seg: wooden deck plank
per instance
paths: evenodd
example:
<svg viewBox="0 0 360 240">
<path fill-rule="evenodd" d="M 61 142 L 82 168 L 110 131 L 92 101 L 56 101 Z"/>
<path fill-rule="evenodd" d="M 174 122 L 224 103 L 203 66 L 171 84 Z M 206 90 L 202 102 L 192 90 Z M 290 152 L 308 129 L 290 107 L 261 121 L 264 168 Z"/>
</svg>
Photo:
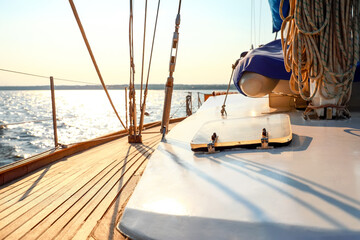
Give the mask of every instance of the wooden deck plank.
<svg viewBox="0 0 360 240">
<path fill-rule="evenodd" d="M 66 210 L 62 208 L 58 211 L 62 214 L 51 226 L 46 228 L 45 232 L 38 239 L 51 239 L 59 234 L 79 212 L 85 208 L 87 211 L 91 211 L 90 207 L 87 206 L 95 196 L 102 192 L 107 183 L 113 179 L 122 177 L 122 172 L 132 166 L 130 162 L 134 162 L 130 160 L 132 160 L 136 163 L 137 158 L 127 160 L 125 165 L 125 169 L 121 167 L 122 168 L 115 169 L 111 172 L 110 177 L 102 179 L 94 185 L 85 193 L 79 197 L 78 201 L 71 205 L 67 204 L 68 208 Z"/>
<path fill-rule="evenodd" d="M 146 165 L 145 163 L 135 174 L 129 181 L 128 183 L 121 191 L 105 212 L 97 222 L 92 231 L 89 235 L 94 239 L 99 240 L 103 239 L 114 240 L 128 240 L 128 238 L 120 233 L 116 228 L 119 221 L 127 203 L 143 173 L 145 169 Z"/>
<path fill-rule="evenodd" d="M 123 239 L 121 234 L 117 231 L 116 227 L 126 203 L 129 199 L 135 187 L 140 179 L 140 174 L 138 174 L 131 178 L 127 185 L 122 189 L 121 193 L 111 205 L 104 214 L 93 229 L 90 235 L 95 239 L 109 239 L 107 240 Z M 141 174 L 143 170 L 139 170 Z"/>
<path fill-rule="evenodd" d="M 40 191 L 38 191 L 23 199 L 22 198 L 18 199 L 14 199 L 10 201 L 3 205 L 4 209 L 0 214 L 0 228 L 3 228 L 5 223 L 6 225 L 9 221 L 13 221 L 22 215 L 26 210 L 31 208 L 35 206 L 40 203 L 50 195 L 54 194 L 63 187 L 63 185 L 57 184 L 52 184 L 46 187 L 45 187 Z M 73 182 L 73 180 L 78 178 L 78 176 L 81 176 L 82 172 L 75 173 L 77 174 L 72 175 L 63 182 L 63 184 L 69 184 Z"/>
<path fill-rule="evenodd" d="M 84 178 L 79 178 L 80 182 L 74 187 L 73 187 L 71 191 L 65 189 L 66 194 L 59 199 L 53 204 L 49 206 L 43 211 L 42 211 L 30 221 L 26 221 L 24 225 L 18 228 L 12 235 L 15 236 L 23 236 L 20 234 L 24 234 L 34 227 L 34 223 L 39 222 L 51 213 L 52 215 L 51 217 L 56 219 L 56 212 L 62 213 L 57 208 L 65 202 L 71 197 L 74 197 L 73 194 L 78 194 L 80 197 L 82 193 L 77 192 L 77 190 L 86 191 L 86 189 L 81 189 L 88 185 L 92 186 L 92 184 L 95 184 L 98 178 L 103 178 L 106 174 L 108 172 L 109 168 L 112 169 L 117 166 L 121 165 L 123 163 L 120 161 L 115 161 L 98 173 L 91 174 Z M 41 234 L 41 225 L 35 229 L 40 231 L 35 231 Z M 92 181 L 89 184 L 85 181 L 89 181 L 88 177 L 93 177 Z M 129 153 L 130 157 L 133 153 L 136 154 L 136 151 L 132 151 Z M 125 158 L 122 154 L 119 159 Z M 93 175 L 97 175 L 97 174 L 101 174 L 96 177 L 95 179 Z M 46 225 L 47 226 L 44 222 L 42 225 Z M 48 223 L 51 223 L 50 219 Z M 91 169 L 90 171 L 95 171 Z M 25 215 L 28 216 L 28 213 Z"/>
<path fill-rule="evenodd" d="M 0 206 L 3 206 L 3 203 L 8 201 L 17 195 L 21 194 L 21 188 L 28 187 L 34 185 L 32 192 L 34 192 L 38 189 L 42 189 L 42 185 L 48 185 L 52 182 L 57 180 L 66 174 L 70 171 L 74 171 L 75 168 L 82 168 L 84 167 L 82 162 L 76 160 L 80 157 L 74 154 L 73 159 L 70 163 L 65 159 L 67 158 L 61 160 L 57 162 L 59 167 L 53 169 L 52 165 L 45 167 L 43 171 L 34 175 L 38 176 L 35 179 L 33 178 L 30 179 L 26 178 L 24 180 L 26 184 L 19 185 L 20 188 L 10 190 L 11 196 L 8 192 L 1 194 L 0 202 Z M 91 156 L 97 152 L 99 148 L 90 149 L 89 152 L 84 152 L 80 158 L 87 158 L 86 167 L 90 167 L 89 164 L 96 164 L 96 159 L 92 159 L 95 161 L 89 162 L 89 155 L 91 161 Z"/>
<path fill-rule="evenodd" d="M 96 223 L 100 220 L 100 216 L 103 216 L 109 207 L 113 203 L 115 202 L 117 198 L 124 188 L 128 183 L 135 175 L 144 164 L 153 151 L 147 152 L 144 160 L 140 164 L 135 171 L 129 172 L 128 176 L 124 175 L 121 180 L 114 184 L 110 190 L 93 211 L 93 212 L 84 219 L 77 231 L 75 236 L 69 235 L 74 239 L 83 239 L 83 236 L 88 236 L 96 225 Z"/>
<path fill-rule="evenodd" d="M 107 228 L 107 232 L 118 239 L 120 233 L 115 230 L 117 220 L 124 204 L 131 194 L 146 164 L 148 158 L 152 153 L 160 141 L 161 135 L 156 128 L 144 130 L 143 144 L 133 145 L 127 143 L 127 136 L 87 150 L 51 163 L 33 172 L 0 187 L 0 239 L 86 239 L 97 239 L 97 232 Z"/>
<path fill-rule="evenodd" d="M 86 235 L 89 235 L 92 229 L 96 223 L 99 218 L 96 214 L 101 215 L 103 214 L 122 188 L 122 187 L 126 185 L 127 181 L 133 176 L 136 171 L 144 162 L 151 153 L 148 152 L 148 150 L 142 150 L 143 154 L 124 172 L 123 172 L 119 178 L 117 177 L 111 179 L 104 187 L 102 192 L 94 197 L 89 203 L 86 208 L 83 209 L 81 213 L 77 214 L 76 218 L 72 219 L 72 220 L 62 231 L 63 234 L 59 234 L 58 239 L 68 239 L 73 237 L 73 235 L 86 220 L 86 223 L 92 225 L 92 228 L 88 231 Z M 140 148 L 141 144 L 136 147 Z M 94 213 L 96 217 L 94 219 Z"/>
<path fill-rule="evenodd" d="M 47 180 L 54 180 L 53 176 L 68 169 L 66 158 L 65 158 L 52 163 L 36 170 L 31 174 L 23 176 L 15 181 L 6 184 L 0 187 L 1 188 L 0 193 L 0 199 L 1 199 L 5 196 L 6 196 L 15 191 L 22 191 L 19 189 L 30 186 L 40 179 L 42 183 L 43 182 Z M 48 169 L 51 169 L 51 171 L 47 171 L 44 175 L 44 171 Z M 75 167 L 77 163 L 75 160 L 74 163 L 74 167 Z"/>
<path fill-rule="evenodd" d="M 17 191 L 21 188 L 25 186 L 30 185 L 38 179 L 43 173 L 44 169 L 45 169 L 49 167 L 53 168 L 60 167 L 62 166 L 56 162 L 54 162 L 44 167 L 40 168 L 35 171 L 30 175 L 27 175 L 20 178 L 15 181 L 7 183 L 4 185 L 0 186 L 0 193 L 1 199 L 11 193 L 15 191 Z M 55 169 L 52 170 L 55 171 Z"/>
<path fill-rule="evenodd" d="M 89 164 L 89 161 L 87 161 L 86 165 L 79 168 L 73 168 L 69 167 L 67 168 L 73 170 L 71 171 L 63 172 L 63 174 L 67 174 L 71 177 L 68 177 L 64 180 L 60 179 L 47 185 L 40 187 L 38 191 L 32 190 L 30 194 L 26 195 L 27 192 L 19 192 L 19 196 L 24 196 L 17 199 L 13 199 L 7 202 L 1 203 L 0 210 L 0 220 L 6 216 L 13 211 L 22 207 L 30 202 L 37 203 L 33 200 L 40 201 L 45 198 L 52 193 L 57 190 L 63 185 L 71 181 L 80 174 L 88 173 L 89 169 L 91 169 L 91 166 L 101 164 L 96 158 L 93 160 L 93 165 Z M 107 164 L 106 162 L 103 164 Z M 0 227 L 1 229 L 1 222 Z"/>
<path fill-rule="evenodd" d="M 68 200 L 64 202 L 61 206 L 54 211 L 43 221 L 38 225 L 28 234 L 30 239 L 38 238 L 42 234 L 45 232 L 51 233 L 50 231 L 57 228 L 59 224 L 61 227 L 68 222 L 67 217 L 71 219 L 73 215 L 77 213 L 78 209 L 79 208 L 83 207 L 87 200 L 93 196 L 94 192 L 98 191 L 102 186 L 103 182 L 109 181 L 105 178 L 98 182 L 94 182 L 93 185 L 88 186 L 88 188 L 84 189 L 80 192 L 77 193 Z M 114 168 L 108 175 L 112 175 L 113 173 L 121 170 L 121 168 L 117 169 Z M 134 156 L 129 158 L 130 161 L 140 153 L 138 153 Z M 26 235 L 24 239 L 29 239 Z M 44 238 L 46 238 L 47 234 Z"/>
<path fill-rule="evenodd" d="M 10 189 L 6 192 L 0 195 L 2 195 L 2 196 L 0 200 L 0 204 L 2 207 L 2 203 L 10 202 L 8 201 L 17 197 L 22 194 L 21 193 L 22 189 L 27 188 L 29 188 L 33 187 L 31 186 L 38 187 L 45 182 L 44 179 L 44 178 L 46 174 L 49 170 L 49 168 L 45 168 L 44 170 L 43 168 L 40 175 L 34 179 L 29 180 L 25 183 L 18 186 L 14 188 Z M 52 181 L 55 181 L 62 176 L 59 176 L 61 175 L 52 177 Z M 37 189 L 32 189 L 35 190 Z"/>
<path fill-rule="evenodd" d="M 57 236 L 56 239 L 73 239 L 74 236 L 84 223 L 85 222 L 92 228 L 83 228 L 80 234 L 85 234 L 80 236 L 82 240 L 85 235 L 87 236 L 90 234 L 92 229 L 95 225 L 99 217 L 95 215 L 95 217 L 91 214 L 93 213 L 95 214 L 99 212 L 100 217 L 106 209 L 116 196 L 118 192 L 117 186 L 121 189 L 133 175 L 134 168 L 136 169 L 143 164 L 145 160 L 141 157 L 133 164 L 129 170 L 122 174 L 119 179 L 114 179 L 105 186 L 104 185 L 103 191 L 99 192 L 86 206 L 86 208 L 83 208 L 62 230 Z M 104 204 L 107 204 L 107 206 L 103 207 Z M 99 211 L 95 211 L 99 209 Z"/>
<path fill-rule="evenodd" d="M 7 197 L 2 199 L 0 209 L 0 218 L 2 218 L 2 212 L 5 210 L 9 210 L 8 207 L 15 207 L 15 203 L 17 207 L 23 205 L 24 205 L 31 201 L 35 200 L 37 197 L 41 197 L 42 194 L 47 193 L 47 191 L 51 189 L 52 189 L 53 191 L 54 187 L 59 186 L 59 182 L 63 183 L 65 174 L 64 173 L 60 175 L 62 176 L 54 177 L 54 179 L 50 182 L 42 183 L 38 183 L 29 187 L 25 189 L 21 189 L 13 194 Z M 81 171 L 85 171 L 89 168 L 85 167 Z M 76 174 L 80 174 L 82 172 L 77 171 Z M 69 181 L 71 179 L 66 178 L 66 181 Z M 74 175 L 70 174 L 69 175 L 69 176 L 74 177 Z"/>
<path fill-rule="evenodd" d="M 77 168 L 81 170 L 85 168 L 86 167 L 88 168 L 93 167 L 89 164 L 97 164 L 97 159 L 90 156 L 95 155 L 95 154 L 102 149 L 98 150 L 98 148 L 94 148 L 84 153 L 79 157 L 75 154 L 72 158 L 72 162 L 71 160 L 70 162 L 63 160 L 58 163 L 64 165 L 63 168 L 58 169 L 49 171 L 49 174 L 45 175 L 44 178 L 47 178 L 51 181 L 45 182 L 40 182 L 35 185 L 31 192 L 34 193 L 38 189 L 39 189 L 43 190 L 43 186 L 47 186 L 53 182 L 57 180 L 57 178 L 62 177 L 67 174 L 72 174 L 69 172 L 74 171 L 72 172 L 76 171 L 76 167 Z M 3 207 L 4 209 L 4 203 L 9 203 L 9 200 L 19 195 L 21 195 L 21 189 L 18 189 L 12 196 L 8 196 L 0 200 L 0 213 Z M 79 158 L 86 158 L 86 164 L 84 167 L 84 163 L 78 160 Z M 109 156 L 107 157 L 111 157 L 112 154 L 117 154 L 115 153 L 108 153 L 108 155 L 106 152 L 102 154 L 106 154 Z M 114 147 L 109 144 L 108 147 Z M 60 175 L 58 177 L 57 177 L 53 177 L 56 175 Z M 124 138 L 122 141 L 126 141 Z M 32 183 L 28 184 L 31 186 Z M 119 144 L 123 144 L 122 142 Z M 63 164 L 65 162 L 67 164 Z M 0 195 L 1 197 L 3 194 Z"/>
<path fill-rule="evenodd" d="M 24 207 L 24 211 L 16 214 L 16 216 L 12 215 L 13 219 L 9 218 L 5 218 L 7 222 L 13 221 L 6 229 L 7 232 L 17 229 L 17 231 L 21 230 L 27 225 L 28 225 L 37 221 L 28 221 L 35 214 L 37 214 L 37 218 L 40 214 L 40 218 L 38 221 L 42 219 L 41 216 L 45 217 L 47 215 L 53 211 L 56 206 L 60 205 L 62 202 L 84 186 L 89 181 L 89 177 L 94 177 L 94 175 L 99 175 L 103 170 L 105 175 L 107 169 L 112 167 L 116 164 L 120 164 L 116 160 L 107 165 L 102 166 L 99 162 L 98 166 L 99 172 L 94 171 L 93 169 L 89 169 L 79 177 L 75 179 L 75 181 L 68 184 L 59 189 L 59 191 L 52 195 L 48 195 L 45 199 L 37 203 L 36 207 L 34 207 L 29 209 L 30 205 Z M 6 236 L 4 231 L 0 230 L 0 235 Z M 57 200 L 55 203 L 51 202 Z M 41 210 L 46 207 L 44 211 Z M 30 209 L 28 211 L 25 210 Z M 102 169 L 100 168 L 105 167 Z"/>
</svg>

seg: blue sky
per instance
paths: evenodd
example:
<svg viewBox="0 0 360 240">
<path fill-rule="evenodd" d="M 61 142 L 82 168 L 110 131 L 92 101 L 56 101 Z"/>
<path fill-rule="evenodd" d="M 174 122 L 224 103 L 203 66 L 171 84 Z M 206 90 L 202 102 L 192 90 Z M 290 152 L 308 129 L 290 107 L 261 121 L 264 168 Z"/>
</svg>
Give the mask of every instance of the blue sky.
<svg viewBox="0 0 360 240">
<path fill-rule="evenodd" d="M 175 83 L 188 84 L 227 84 L 231 71 L 231 65 L 239 56 L 241 52 L 250 49 L 252 38 L 254 44 L 265 43 L 275 39 L 272 33 L 270 12 L 267 0 L 225 0 L 221 1 L 209 0 L 200 0 L 192 1 L 182 0 L 180 38 L 177 64 L 175 74 Z M 89 82 L 94 83 L 99 83 L 96 74 L 67 0 L 0 0 L 0 68 Z M 129 80 L 129 58 L 128 35 L 129 1 L 119 0 L 73 0 L 76 6 L 106 84 L 127 84 Z M 150 83 L 165 83 L 168 73 L 168 66 L 172 36 L 177 9 L 178 1 L 161 1 L 159 20 L 154 52 Z M 134 23 L 136 82 L 140 83 L 144 8 L 145 1 L 134 0 Z M 0 85 L 48 85 L 47 80 L 8 73 L 0 72 Z M 148 17 L 147 40 L 151 40 L 157 4 L 157 0 L 148 0 Z M 255 27 L 251 30 L 251 4 L 255 5 Z M 145 62 L 148 62 L 151 41 L 147 41 L 147 48 Z M 251 36 L 251 31 L 256 34 L 256 43 Z M 59 81 L 55 84 L 70 84 Z"/>
</svg>

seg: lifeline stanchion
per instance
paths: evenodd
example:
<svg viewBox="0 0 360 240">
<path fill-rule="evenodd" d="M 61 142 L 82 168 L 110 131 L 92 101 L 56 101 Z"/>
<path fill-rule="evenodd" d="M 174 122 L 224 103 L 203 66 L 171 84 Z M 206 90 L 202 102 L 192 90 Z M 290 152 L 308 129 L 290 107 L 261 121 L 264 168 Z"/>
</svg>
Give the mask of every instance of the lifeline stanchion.
<svg viewBox="0 0 360 240">
<path fill-rule="evenodd" d="M 128 110 L 127 100 L 128 96 L 127 98 L 127 87 L 125 87 L 124 91 L 125 89 L 125 109 L 126 115 L 125 113 L 126 119 L 126 128 L 128 128 L 128 113 L 127 108 Z"/>
<path fill-rule="evenodd" d="M 55 148 L 59 145 L 58 142 L 57 127 L 56 110 L 55 99 L 54 82 L 53 78 L 51 75 L 50 80 L 51 93 L 52 107 L 53 122 L 54 136 L 54 140 Z"/>
<path fill-rule="evenodd" d="M 188 116 L 192 115 L 192 95 L 190 91 L 186 97 L 186 116 Z"/>
</svg>

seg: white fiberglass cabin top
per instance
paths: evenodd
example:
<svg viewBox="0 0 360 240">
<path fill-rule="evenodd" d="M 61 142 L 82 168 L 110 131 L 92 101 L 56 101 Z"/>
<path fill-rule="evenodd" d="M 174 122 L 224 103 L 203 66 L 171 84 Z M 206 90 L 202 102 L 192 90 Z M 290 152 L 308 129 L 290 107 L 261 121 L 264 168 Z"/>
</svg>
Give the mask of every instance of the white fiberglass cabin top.
<svg viewBox="0 0 360 240">
<path fill-rule="evenodd" d="M 191 142 L 198 131 L 207 123 L 213 121 L 231 121 L 235 129 L 237 123 L 250 127 L 258 117 L 278 115 L 269 108 L 267 97 L 255 99 L 236 94 L 228 96 L 226 120 L 221 116 L 220 112 L 225 96 L 218 96 L 210 98 L 197 113 L 178 124 L 166 137 L 153 154 L 141 179 L 124 212 L 119 228 L 122 233 L 134 239 L 290 239 L 330 239 L 360 239 L 360 112 L 352 112 L 352 118 L 345 120 L 304 120 L 302 111 L 294 110 L 286 113 L 291 119 L 292 140 L 287 146 L 276 146 L 272 149 L 241 148 L 227 149 L 210 154 L 191 151 Z M 213 133 L 209 132 L 209 143 Z M 270 135 L 273 130 L 267 129 Z"/>
</svg>

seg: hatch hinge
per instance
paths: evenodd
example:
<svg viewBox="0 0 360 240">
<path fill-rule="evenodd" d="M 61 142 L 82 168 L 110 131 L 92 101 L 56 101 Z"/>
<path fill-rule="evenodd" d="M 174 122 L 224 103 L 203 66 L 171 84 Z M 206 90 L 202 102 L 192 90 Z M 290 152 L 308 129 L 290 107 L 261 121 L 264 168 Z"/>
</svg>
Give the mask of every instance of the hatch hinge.
<svg viewBox="0 0 360 240">
<path fill-rule="evenodd" d="M 208 153 L 215 153 L 215 143 L 217 142 L 218 138 L 217 134 L 214 132 L 211 137 L 211 142 L 207 144 Z"/>
<path fill-rule="evenodd" d="M 267 128 L 263 128 L 261 136 L 261 146 L 256 148 L 259 149 L 271 149 L 274 147 L 272 146 L 267 145 L 269 144 L 269 140 L 268 133 L 266 129 Z"/>
</svg>

